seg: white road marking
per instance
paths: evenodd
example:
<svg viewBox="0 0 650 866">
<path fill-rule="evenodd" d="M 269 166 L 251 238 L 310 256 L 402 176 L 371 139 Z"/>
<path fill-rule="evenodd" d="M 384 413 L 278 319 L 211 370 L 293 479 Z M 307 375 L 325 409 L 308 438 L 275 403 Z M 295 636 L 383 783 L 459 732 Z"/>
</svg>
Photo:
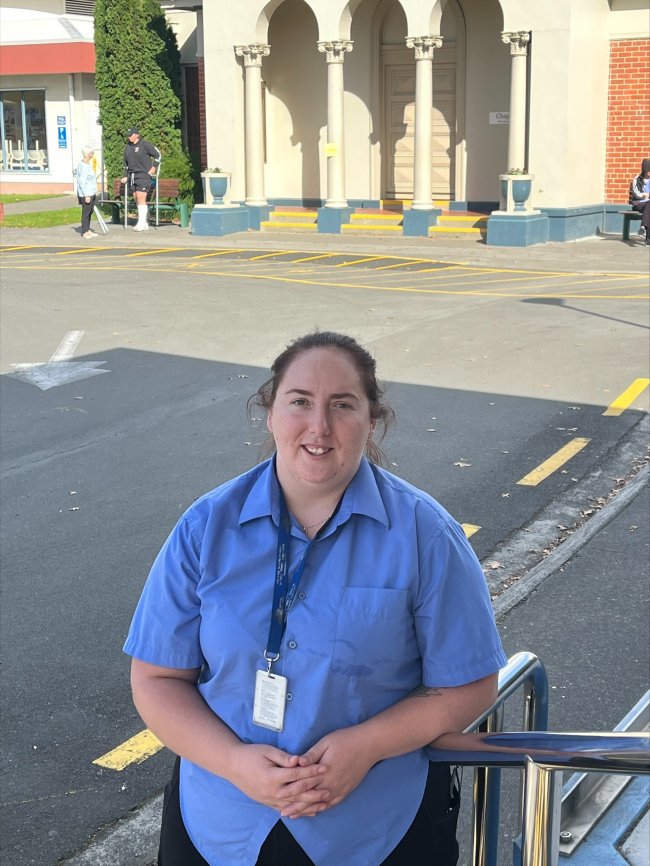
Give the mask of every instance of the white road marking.
<svg viewBox="0 0 650 866">
<path fill-rule="evenodd" d="M 110 372 L 110 370 L 98 369 L 106 361 L 73 362 L 71 359 L 84 334 L 84 331 L 70 331 L 65 336 L 47 363 L 21 363 L 11 364 L 15 371 L 7 375 L 34 385 L 40 389 L 45 390 L 93 376 Z"/>
</svg>

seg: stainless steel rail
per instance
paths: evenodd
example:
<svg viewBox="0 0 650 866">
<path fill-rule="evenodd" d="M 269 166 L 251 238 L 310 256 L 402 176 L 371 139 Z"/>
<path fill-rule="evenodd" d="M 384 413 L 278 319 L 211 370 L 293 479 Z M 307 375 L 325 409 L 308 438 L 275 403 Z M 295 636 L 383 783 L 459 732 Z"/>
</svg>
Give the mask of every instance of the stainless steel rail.
<svg viewBox="0 0 650 866">
<path fill-rule="evenodd" d="M 429 760 L 486 768 L 489 773 L 504 767 L 524 768 L 522 866 L 550 866 L 557 851 L 557 826 L 552 818 L 554 794 L 557 789 L 554 773 L 558 770 L 568 770 L 631 775 L 650 774 L 650 734 L 637 732 L 579 733 L 557 733 L 544 730 L 526 730 L 522 732 L 489 731 L 500 723 L 503 703 L 519 685 L 526 684 L 524 725 L 543 718 L 548 709 L 537 703 L 536 686 L 543 692 L 545 679 L 539 672 L 542 664 L 532 654 L 521 653 L 512 658 L 499 679 L 499 699 L 472 727 L 488 728 L 478 732 L 450 733 L 438 738 L 429 749 Z M 488 783 L 479 786 L 475 783 L 475 813 L 480 813 L 481 821 L 475 816 L 473 858 L 474 865 L 496 862 L 493 847 L 480 841 L 480 833 L 493 833 L 494 810 L 489 804 L 490 792 Z"/>
</svg>

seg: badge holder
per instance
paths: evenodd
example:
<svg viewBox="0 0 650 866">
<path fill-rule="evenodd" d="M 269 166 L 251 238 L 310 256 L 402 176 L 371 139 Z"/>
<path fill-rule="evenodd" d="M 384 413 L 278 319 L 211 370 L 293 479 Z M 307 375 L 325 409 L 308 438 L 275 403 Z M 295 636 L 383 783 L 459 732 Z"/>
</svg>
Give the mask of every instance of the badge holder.
<svg viewBox="0 0 650 866">
<path fill-rule="evenodd" d="M 287 689 L 287 678 L 281 675 L 273 674 L 271 670 L 273 663 L 279 661 L 279 653 L 272 656 L 265 651 L 264 656 L 267 663 L 267 670 L 257 670 L 256 674 L 253 717 L 254 724 L 277 732 L 283 731 Z"/>
</svg>

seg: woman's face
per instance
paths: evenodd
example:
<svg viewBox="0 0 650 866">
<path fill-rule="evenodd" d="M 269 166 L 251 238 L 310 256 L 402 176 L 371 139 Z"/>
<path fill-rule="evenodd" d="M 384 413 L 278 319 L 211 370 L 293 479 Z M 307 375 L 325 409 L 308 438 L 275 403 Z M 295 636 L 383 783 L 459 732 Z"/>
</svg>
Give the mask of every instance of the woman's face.
<svg viewBox="0 0 650 866">
<path fill-rule="evenodd" d="M 268 414 L 267 425 L 274 438 L 277 451 L 277 470 L 280 483 L 285 487 L 325 493 L 343 492 L 359 467 L 367 441 L 375 426 L 370 414 L 370 405 L 356 367 L 346 352 L 328 348 L 316 348 L 301 352 L 288 367 L 278 387 L 274 403 Z"/>
</svg>

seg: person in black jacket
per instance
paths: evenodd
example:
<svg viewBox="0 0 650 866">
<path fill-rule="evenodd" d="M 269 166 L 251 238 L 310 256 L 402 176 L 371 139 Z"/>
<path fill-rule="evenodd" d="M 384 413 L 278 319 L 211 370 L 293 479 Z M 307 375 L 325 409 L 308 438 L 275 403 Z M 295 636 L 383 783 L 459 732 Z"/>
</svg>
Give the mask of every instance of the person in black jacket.
<svg viewBox="0 0 650 866">
<path fill-rule="evenodd" d="M 645 244 L 650 246 L 650 158 L 646 158 L 642 162 L 640 174 L 635 177 L 630 184 L 629 197 L 629 202 L 633 209 L 640 212 L 642 215 L 641 227 L 639 234 L 645 234 Z"/>
<path fill-rule="evenodd" d="M 128 184 L 135 198 L 138 214 L 137 224 L 134 228 L 135 231 L 144 231 L 148 229 L 146 198 L 152 183 L 152 178 L 156 173 L 156 165 L 161 159 L 161 152 L 153 145 L 140 137 L 140 133 L 137 127 L 132 127 L 127 130 L 128 143 L 124 150 L 124 175 L 120 181 L 124 184 Z"/>
</svg>

